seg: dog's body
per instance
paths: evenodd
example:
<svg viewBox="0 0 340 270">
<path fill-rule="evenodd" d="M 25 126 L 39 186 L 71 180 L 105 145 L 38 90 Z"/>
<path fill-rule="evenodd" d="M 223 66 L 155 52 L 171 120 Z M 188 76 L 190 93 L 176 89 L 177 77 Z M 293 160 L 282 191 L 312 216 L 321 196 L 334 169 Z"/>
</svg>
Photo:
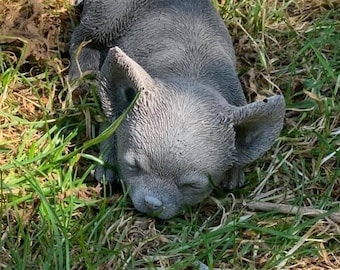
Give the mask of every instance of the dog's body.
<svg viewBox="0 0 340 270">
<path fill-rule="evenodd" d="M 92 40 L 81 51 L 78 59 L 82 72 L 91 70 L 99 73 L 99 93 L 103 110 L 109 121 L 113 121 L 130 103 L 138 90 L 140 96 L 134 108 L 116 132 L 115 136 L 105 142 L 101 147 L 106 162 L 118 165 L 135 207 L 140 211 L 157 215 L 162 218 L 169 218 L 180 212 L 184 206 L 194 204 L 205 198 L 211 190 L 212 183 L 216 185 L 222 183 L 230 189 L 244 183 L 243 165 L 252 161 L 269 149 L 281 130 L 284 114 L 284 100 L 280 95 L 247 105 L 235 68 L 235 57 L 231 40 L 224 24 L 209 0 L 84 0 L 81 24 L 74 31 L 71 43 L 71 60 L 70 79 L 76 78 L 80 74 L 74 55 L 77 48 L 85 40 Z M 112 171 L 99 167 L 96 174 L 99 180 L 104 176 L 109 181 L 114 178 Z"/>
</svg>

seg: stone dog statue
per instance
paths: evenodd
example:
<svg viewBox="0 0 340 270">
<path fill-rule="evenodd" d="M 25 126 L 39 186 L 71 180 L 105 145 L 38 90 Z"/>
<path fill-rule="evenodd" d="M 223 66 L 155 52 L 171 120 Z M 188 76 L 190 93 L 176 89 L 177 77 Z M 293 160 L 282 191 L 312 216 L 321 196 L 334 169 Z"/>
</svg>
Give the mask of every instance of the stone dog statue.
<svg viewBox="0 0 340 270">
<path fill-rule="evenodd" d="M 235 68 L 235 56 L 231 39 L 224 23 L 209 0 L 85 0 L 80 3 L 82 7 L 81 21 L 74 31 L 71 42 L 71 63 L 69 78 L 74 80 L 84 71 L 93 71 L 97 74 L 98 92 L 103 110 L 109 122 L 113 122 L 129 105 L 138 91 L 140 95 L 134 107 L 112 137 L 103 143 L 100 147 L 104 162 L 119 167 L 120 175 L 126 185 L 135 208 L 140 211 L 166 219 L 180 213 L 188 205 L 196 204 L 208 196 L 214 186 L 223 185 L 227 188 L 234 188 L 244 184 L 243 166 L 256 159 L 271 147 L 282 129 L 285 110 L 285 104 L 282 96 L 274 96 L 247 105 Z M 96 178 L 100 181 L 111 181 L 117 178 L 113 171 L 104 166 L 99 166 L 96 171 Z M 84 41 L 89 41 L 81 50 L 76 50 Z"/>
</svg>

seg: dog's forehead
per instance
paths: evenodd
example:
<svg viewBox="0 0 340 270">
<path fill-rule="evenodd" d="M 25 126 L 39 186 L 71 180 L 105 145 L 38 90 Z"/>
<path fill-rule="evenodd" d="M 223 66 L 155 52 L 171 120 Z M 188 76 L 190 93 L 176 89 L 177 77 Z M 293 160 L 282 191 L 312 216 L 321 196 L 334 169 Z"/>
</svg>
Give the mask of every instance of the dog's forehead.
<svg viewBox="0 0 340 270">
<path fill-rule="evenodd" d="M 165 121 L 161 121 L 162 125 L 159 125 L 159 119 L 154 119 L 153 123 L 139 123 L 130 128 L 129 142 L 127 140 L 126 148 L 135 152 L 137 156 L 148 159 L 154 169 L 169 170 L 177 170 L 179 173 L 193 170 L 204 171 L 223 168 L 229 164 L 232 160 L 233 153 L 235 150 L 235 133 L 233 127 L 223 126 L 214 127 L 214 129 L 209 126 L 213 120 L 205 122 L 203 120 L 195 122 L 184 119 L 177 119 L 178 122 L 170 123 L 170 120 Z M 124 128 L 125 132 L 128 129 Z"/>
</svg>

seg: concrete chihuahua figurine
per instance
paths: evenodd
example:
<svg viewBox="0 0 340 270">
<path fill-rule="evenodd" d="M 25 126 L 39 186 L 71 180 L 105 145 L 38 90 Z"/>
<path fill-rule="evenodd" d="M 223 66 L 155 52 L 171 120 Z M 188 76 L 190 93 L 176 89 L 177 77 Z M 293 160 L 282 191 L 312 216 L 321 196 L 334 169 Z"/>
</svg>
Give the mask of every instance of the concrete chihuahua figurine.
<svg viewBox="0 0 340 270">
<path fill-rule="evenodd" d="M 118 167 L 136 210 L 166 219 L 182 212 L 186 205 L 193 205 L 207 197 L 215 185 L 223 185 L 227 188 L 235 188 L 244 184 L 243 166 L 259 157 L 272 146 L 282 129 L 285 110 L 284 97 L 277 95 L 247 105 L 235 68 L 235 55 L 231 40 L 225 25 L 210 0 L 79 0 L 82 10 L 81 21 L 74 31 L 71 42 L 71 64 L 69 78 L 75 80 L 82 72 L 92 71 L 97 74 L 98 92 L 103 110 L 110 124 L 127 108 L 138 91 L 140 95 L 134 107 L 119 127 L 114 135 L 99 147 L 105 162 Z M 117 178 L 113 171 L 103 166 L 98 166 L 95 177 L 100 181 L 112 181 Z M 76 57 L 76 50 L 83 41 L 89 41 Z"/>
</svg>

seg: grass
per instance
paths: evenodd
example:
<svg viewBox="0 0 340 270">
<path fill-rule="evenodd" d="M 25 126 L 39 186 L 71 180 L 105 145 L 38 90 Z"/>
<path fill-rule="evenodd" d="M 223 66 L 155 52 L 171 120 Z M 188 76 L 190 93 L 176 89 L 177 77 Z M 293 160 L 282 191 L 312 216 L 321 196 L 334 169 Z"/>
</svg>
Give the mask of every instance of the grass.
<svg viewBox="0 0 340 270">
<path fill-rule="evenodd" d="M 248 100 L 252 101 L 274 93 L 283 93 L 288 104 L 284 130 L 271 151 L 257 161 L 247 167 L 247 186 L 229 193 L 220 190 L 197 206 L 188 209 L 185 215 L 166 221 L 156 220 L 136 212 L 125 191 L 107 190 L 93 180 L 92 172 L 98 159 L 96 144 L 114 131 L 116 126 L 112 125 L 105 135 L 95 137 L 98 124 L 103 118 L 96 95 L 78 93 L 65 81 L 68 65 L 67 43 L 76 20 L 75 11 L 64 1 L 45 2 L 7 1 L 2 0 L 0 10 L 0 224 L 0 269 L 198 269 L 200 261 L 211 269 L 340 269 L 340 263 L 340 170 L 340 44 L 339 3 L 331 0 L 278 1 L 274 0 L 214 1 L 227 24 L 234 39 L 241 80 Z M 297 206 L 297 214 L 287 214 L 282 209 L 260 208 L 256 202 L 266 203 L 270 206 Z M 307 216 L 306 208 L 314 210 L 314 214 Z"/>
</svg>

